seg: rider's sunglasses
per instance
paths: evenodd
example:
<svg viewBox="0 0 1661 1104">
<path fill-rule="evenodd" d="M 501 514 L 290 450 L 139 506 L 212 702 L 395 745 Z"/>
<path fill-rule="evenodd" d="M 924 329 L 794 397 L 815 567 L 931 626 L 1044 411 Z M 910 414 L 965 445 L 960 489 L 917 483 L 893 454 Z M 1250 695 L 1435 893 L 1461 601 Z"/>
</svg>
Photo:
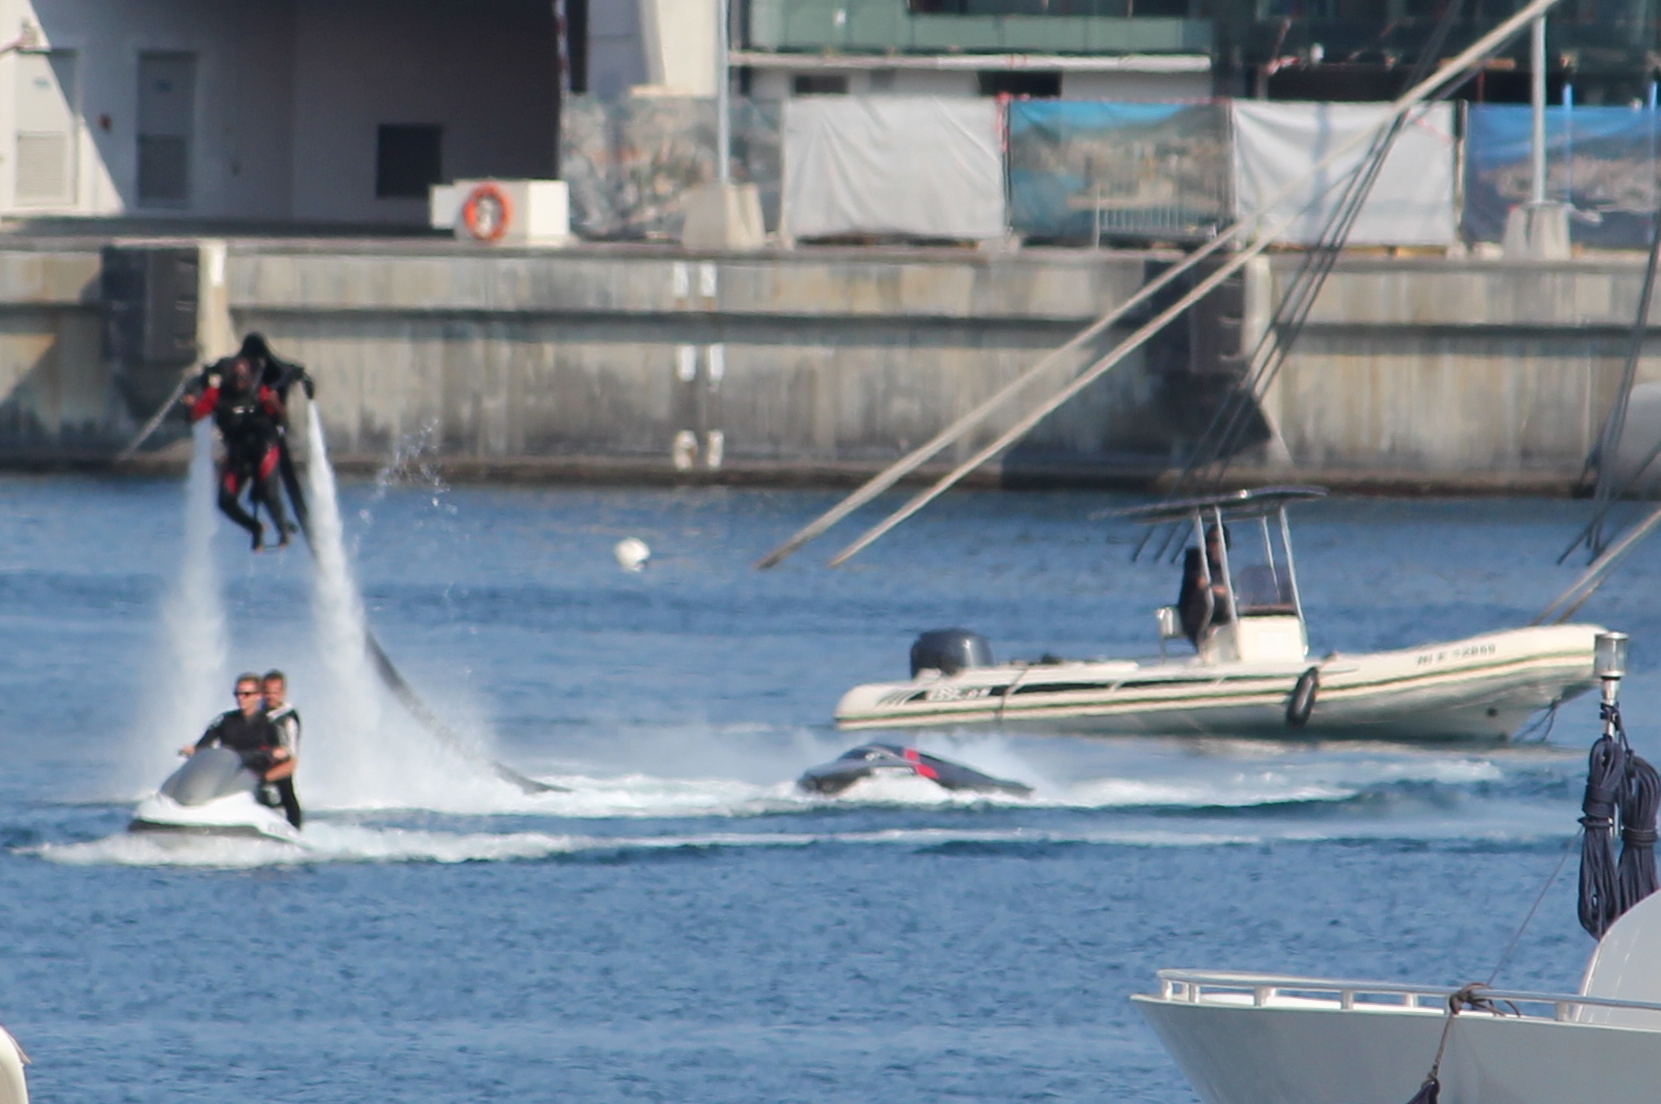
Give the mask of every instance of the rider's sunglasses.
<svg viewBox="0 0 1661 1104">
<path fill-rule="evenodd" d="M 235 696 L 239 697 L 260 696 L 262 692 L 258 690 L 250 690 L 246 691 L 240 689 L 235 691 Z"/>
</svg>

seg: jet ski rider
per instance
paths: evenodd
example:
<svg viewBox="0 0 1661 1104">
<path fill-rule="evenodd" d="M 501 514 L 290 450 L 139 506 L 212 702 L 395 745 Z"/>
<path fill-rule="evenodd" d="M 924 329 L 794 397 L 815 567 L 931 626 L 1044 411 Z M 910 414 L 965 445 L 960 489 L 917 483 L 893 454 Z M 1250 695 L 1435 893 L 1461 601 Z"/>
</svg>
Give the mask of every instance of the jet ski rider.
<svg viewBox="0 0 1661 1104">
<path fill-rule="evenodd" d="M 268 796 L 261 801 L 270 806 L 280 805 L 291 825 L 298 830 L 302 827 L 303 814 L 294 788 L 294 774 L 297 768 L 301 728 L 300 716 L 294 706 L 286 700 L 286 677 L 282 671 L 274 669 L 263 675 L 262 686 L 266 715 L 276 730 L 277 743 L 276 751 L 287 753 L 286 757 L 277 762 L 266 772 L 263 790 L 274 791 Z"/>
<path fill-rule="evenodd" d="M 263 530 L 257 515 L 243 510 L 240 499 L 243 488 L 252 484 L 251 500 L 256 512 L 262 504 L 276 527 L 279 547 L 287 546 L 292 530 L 284 513 L 279 478 L 280 446 L 285 412 L 277 389 L 260 381 L 261 368 L 248 358 L 240 356 L 222 359 L 203 370 L 201 390 L 189 407 L 193 423 L 212 414 L 223 438 L 226 453 L 219 467 L 218 506 L 227 517 L 250 533 L 254 552 L 263 546 Z"/>
<path fill-rule="evenodd" d="M 234 691 L 237 708 L 224 713 L 215 719 L 196 743 L 181 748 L 179 753 L 188 757 L 198 751 L 220 745 L 241 755 L 244 766 L 265 781 L 272 782 L 292 776 L 295 764 L 293 754 L 281 745 L 277 727 L 266 714 L 265 699 L 260 676 L 249 671 L 237 677 Z"/>
</svg>

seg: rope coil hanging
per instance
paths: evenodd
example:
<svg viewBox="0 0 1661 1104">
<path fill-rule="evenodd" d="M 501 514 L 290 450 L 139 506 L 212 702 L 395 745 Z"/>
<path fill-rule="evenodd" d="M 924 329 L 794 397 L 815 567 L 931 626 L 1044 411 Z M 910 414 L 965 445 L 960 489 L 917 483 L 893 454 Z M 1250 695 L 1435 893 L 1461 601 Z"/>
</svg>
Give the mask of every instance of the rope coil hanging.
<svg viewBox="0 0 1661 1104">
<path fill-rule="evenodd" d="M 1657 838 L 1657 815 L 1661 810 L 1661 779 L 1654 767 L 1630 748 L 1617 704 L 1606 702 L 1601 708 L 1607 731 L 1591 747 L 1581 823 L 1584 829 L 1578 906 L 1580 924 L 1597 939 L 1626 911 L 1657 890 L 1658 882 L 1654 851 Z M 1617 831 L 1621 844 L 1618 861 L 1615 849 Z"/>
</svg>

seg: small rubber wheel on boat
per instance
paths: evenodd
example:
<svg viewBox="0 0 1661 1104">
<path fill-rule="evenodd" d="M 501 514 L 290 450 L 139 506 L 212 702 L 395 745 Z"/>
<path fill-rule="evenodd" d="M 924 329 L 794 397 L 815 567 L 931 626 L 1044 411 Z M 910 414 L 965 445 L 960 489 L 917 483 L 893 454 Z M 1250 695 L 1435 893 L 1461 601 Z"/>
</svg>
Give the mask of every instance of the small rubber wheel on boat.
<svg viewBox="0 0 1661 1104">
<path fill-rule="evenodd" d="M 1307 723 L 1313 709 L 1319 686 L 1319 668 L 1311 667 L 1300 676 L 1288 700 L 1285 717 L 1288 727 L 1301 728 Z"/>
</svg>

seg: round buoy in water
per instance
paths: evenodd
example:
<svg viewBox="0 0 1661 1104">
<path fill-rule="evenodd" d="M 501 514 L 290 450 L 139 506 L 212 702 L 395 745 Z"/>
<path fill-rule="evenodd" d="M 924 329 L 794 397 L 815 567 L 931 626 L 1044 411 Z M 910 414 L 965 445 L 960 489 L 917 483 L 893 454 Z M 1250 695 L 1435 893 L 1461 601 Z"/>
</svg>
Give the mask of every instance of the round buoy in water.
<svg viewBox="0 0 1661 1104">
<path fill-rule="evenodd" d="M 651 551 L 648 545 L 638 538 L 628 537 L 618 542 L 614 549 L 614 554 L 619 566 L 628 571 L 635 572 L 642 571 L 650 557 Z"/>
</svg>

